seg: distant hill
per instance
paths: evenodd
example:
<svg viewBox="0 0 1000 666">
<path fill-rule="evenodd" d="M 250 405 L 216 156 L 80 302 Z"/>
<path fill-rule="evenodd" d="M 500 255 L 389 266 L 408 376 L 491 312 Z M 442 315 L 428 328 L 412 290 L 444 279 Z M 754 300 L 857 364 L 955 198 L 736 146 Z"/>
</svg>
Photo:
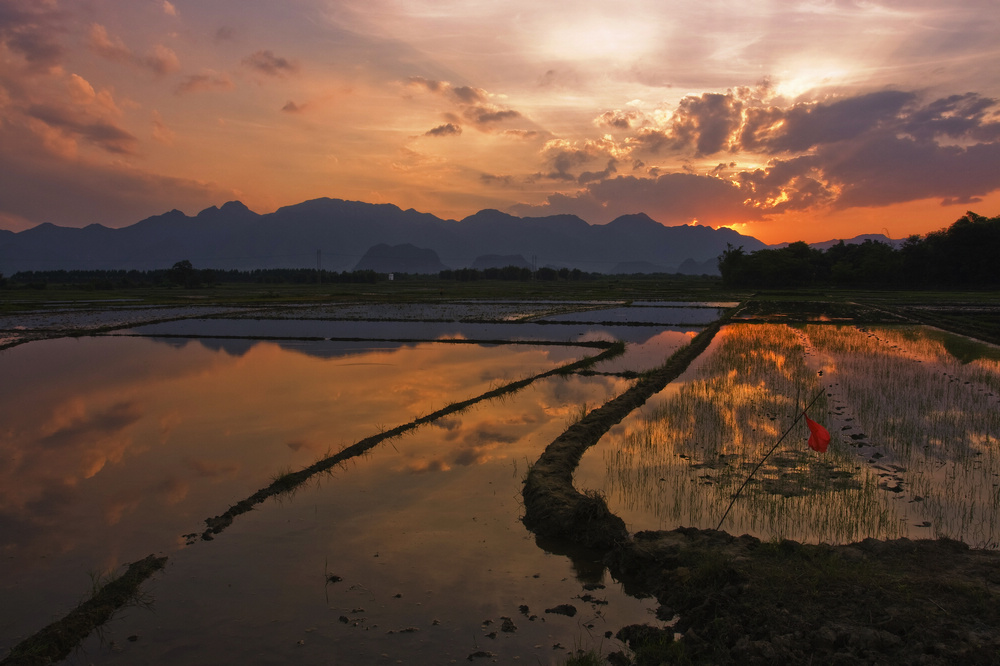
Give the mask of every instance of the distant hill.
<svg viewBox="0 0 1000 666">
<path fill-rule="evenodd" d="M 883 234 L 864 234 L 848 239 L 835 239 L 807 244 L 812 248 L 825 251 L 838 244 L 842 241 L 847 245 L 856 244 L 861 244 L 868 240 L 886 244 L 898 249 L 904 244 L 905 239 L 892 239 Z M 779 249 L 787 246 L 791 243 L 784 242 L 768 246 L 773 249 Z"/>
<path fill-rule="evenodd" d="M 620 262 L 609 272 L 613 274 L 644 274 L 667 273 L 674 273 L 673 269 L 668 267 L 656 264 L 646 261 L 627 261 Z"/>
<path fill-rule="evenodd" d="M 315 268 L 318 260 L 324 270 L 354 270 L 368 250 L 380 244 L 395 246 L 407 244 L 435 251 L 441 263 L 453 269 L 470 267 L 484 255 L 520 258 L 530 265 L 578 268 L 584 271 L 610 273 L 620 264 L 640 262 L 672 271 L 689 260 L 700 265 L 713 264 L 729 243 L 750 252 L 767 247 L 763 242 L 732 230 L 695 226 L 666 227 L 643 214 L 622 216 L 605 225 L 592 225 L 573 215 L 521 218 L 495 210 L 484 210 L 457 222 L 387 204 L 374 204 L 323 198 L 285 207 L 269 214 L 259 215 L 237 201 L 206 209 L 191 218 L 176 209 L 117 230 L 95 224 L 81 229 L 44 224 L 18 233 L 0 233 L 0 273 L 8 275 L 25 270 L 124 269 L 162 269 L 186 258 L 198 269 Z"/>
<path fill-rule="evenodd" d="M 373 270 L 380 273 L 396 273 L 433 274 L 448 269 L 441 262 L 437 254 L 432 249 L 418 248 L 410 244 L 392 246 L 384 244 L 377 244 L 368 250 L 355 267 L 355 270 Z"/>
<path fill-rule="evenodd" d="M 477 257 L 472 263 L 471 268 L 479 270 L 483 270 L 491 268 L 505 268 L 509 266 L 515 266 L 519 268 L 531 268 L 531 264 L 521 255 L 503 255 L 490 254 Z"/>
</svg>

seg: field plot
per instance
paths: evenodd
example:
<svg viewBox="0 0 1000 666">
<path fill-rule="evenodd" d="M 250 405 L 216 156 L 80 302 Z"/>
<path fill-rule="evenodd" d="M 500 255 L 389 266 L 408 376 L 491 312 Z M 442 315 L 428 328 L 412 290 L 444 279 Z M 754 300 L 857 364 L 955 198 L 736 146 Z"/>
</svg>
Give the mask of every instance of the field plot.
<svg viewBox="0 0 1000 666">
<path fill-rule="evenodd" d="M 827 453 L 816 453 L 804 446 L 809 433 L 802 421 L 744 490 L 722 528 L 733 534 L 747 533 L 766 539 L 789 538 L 807 542 L 848 543 L 866 538 L 933 538 L 945 535 L 985 549 L 1000 547 L 1000 460 L 996 445 L 1000 430 L 1000 353 L 997 348 L 929 328 L 763 324 L 725 326 L 706 353 L 681 379 L 608 434 L 586 457 L 576 479 L 578 488 L 598 488 L 607 494 L 611 508 L 636 530 L 688 526 L 715 528 L 738 487 L 820 388 L 823 395 L 808 413 L 827 427 L 834 438 Z"/>
<path fill-rule="evenodd" d="M 208 663 L 239 662 L 354 663 L 463 661 L 474 654 L 558 664 L 578 647 L 620 648 L 605 632 L 652 618 L 653 603 L 627 597 L 599 563 L 541 549 L 519 521 L 521 480 L 538 453 L 589 405 L 598 405 L 627 388 L 632 374 L 656 365 L 690 338 L 692 329 L 660 325 L 614 326 L 322 320 L 291 317 L 246 319 L 222 312 L 210 319 L 184 309 L 174 321 L 104 317 L 130 326 L 97 336 L 40 340 L 10 348 L 0 355 L 0 372 L 18 379 L 2 386 L 0 454 L 7 463 L 0 470 L 1 597 L 18 601 L 0 607 L 0 659 L 22 638 L 65 614 L 110 572 L 151 553 L 169 558 L 166 570 L 142 587 L 155 612 L 129 608 L 87 641 L 69 663 Z M 441 411 L 442 415 L 254 508 L 208 542 L 202 539 L 206 520 L 290 473 L 373 435 Z M 550 375 L 519 391 L 444 415 L 447 406 L 604 352 L 578 343 L 617 340 L 619 332 L 631 339 L 625 353 L 582 374 Z M 575 608 L 573 617 L 546 609 Z"/>
</svg>

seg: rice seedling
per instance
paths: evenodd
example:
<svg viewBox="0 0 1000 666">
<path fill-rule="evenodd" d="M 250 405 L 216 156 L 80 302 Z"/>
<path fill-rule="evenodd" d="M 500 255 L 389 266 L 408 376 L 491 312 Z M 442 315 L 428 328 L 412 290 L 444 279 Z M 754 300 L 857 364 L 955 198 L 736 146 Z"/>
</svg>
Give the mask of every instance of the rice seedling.
<svg viewBox="0 0 1000 666">
<path fill-rule="evenodd" d="M 774 323 L 726 326 L 703 357 L 678 383 L 660 394 L 656 403 L 612 432 L 603 447 L 606 468 L 605 491 L 613 509 L 641 528 L 679 526 L 714 527 L 736 489 L 801 409 L 804 396 L 812 395 L 822 380 L 826 393 L 810 413 L 834 434 L 828 453 L 816 455 L 805 447 L 805 426 L 797 444 L 784 445 L 753 477 L 722 528 L 737 534 L 746 532 L 762 538 L 843 543 L 869 538 L 953 538 L 977 547 L 1000 547 L 1000 352 L 994 348 L 922 327 L 788 326 Z"/>
<path fill-rule="evenodd" d="M 724 328 L 697 367 L 693 367 L 681 383 L 662 392 L 655 407 L 620 428 L 606 448 L 608 499 L 622 506 L 627 516 L 653 517 L 660 527 L 683 525 L 714 528 L 735 491 L 805 405 L 807 397 L 818 394 L 820 376 L 807 360 L 808 342 L 800 331 L 784 325 L 732 325 Z M 896 537 L 898 519 L 878 502 L 878 477 L 857 460 L 838 436 L 826 454 L 813 453 L 805 447 L 805 425 L 802 435 L 765 462 L 736 503 L 724 527 L 733 533 L 751 533 L 764 538 L 788 538 L 842 542 L 873 534 Z M 824 394 L 809 412 L 822 420 L 829 408 Z"/>
<path fill-rule="evenodd" d="M 885 480 L 880 486 L 889 493 L 908 536 L 951 537 L 981 547 L 997 547 L 1000 540 L 996 515 L 1000 508 L 1000 456 L 997 451 L 997 440 L 1000 435 L 1000 366 L 995 348 L 980 344 L 983 354 L 969 357 L 968 343 L 956 342 L 957 337 L 923 328 L 905 327 L 864 330 L 852 327 L 813 327 L 805 330 L 830 371 L 834 391 L 851 409 L 878 459 L 877 467 Z M 957 345 L 965 351 L 961 354 L 952 353 Z"/>
</svg>

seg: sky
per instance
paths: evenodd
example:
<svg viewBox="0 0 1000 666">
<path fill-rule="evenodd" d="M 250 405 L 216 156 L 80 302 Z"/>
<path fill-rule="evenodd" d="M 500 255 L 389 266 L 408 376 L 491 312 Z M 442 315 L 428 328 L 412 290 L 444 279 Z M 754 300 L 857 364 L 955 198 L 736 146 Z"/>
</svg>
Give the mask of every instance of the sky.
<svg viewBox="0 0 1000 666">
<path fill-rule="evenodd" d="M 668 226 L 691 224 L 729 227 L 768 243 L 825 240 L 879 232 L 896 239 L 943 229 L 970 210 L 992 217 L 1000 210 L 1000 0 L 601 0 L 284 0 L 0 0 L 0 229 L 19 231 L 41 224 L 122 227 L 175 208 L 190 214 L 237 199 L 260 214 L 319 197 L 388 203 L 457 220 L 489 207 L 526 217 L 570 212 L 595 225 L 639 211 Z"/>
</svg>

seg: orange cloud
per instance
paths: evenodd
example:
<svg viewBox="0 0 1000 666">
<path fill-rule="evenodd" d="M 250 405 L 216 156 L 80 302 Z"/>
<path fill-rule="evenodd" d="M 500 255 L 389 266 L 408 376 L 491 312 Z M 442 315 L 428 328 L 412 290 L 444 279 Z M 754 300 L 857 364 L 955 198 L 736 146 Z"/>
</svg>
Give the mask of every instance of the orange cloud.
<svg viewBox="0 0 1000 666">
<path fill-rule="evenodd" d="M 150 53 L 144 56 L 138 56 L 119 38 L 111 38 L 103 25 L 93 23 L 89 33 L 89 44 L 91 49 L 100 56 L 113 61 L 147 68 L 159 75 L 163 75 L 177 71 L 180 67 L 179 59 L 171 49 L 161 44 L 155 45 Z"/>
</svg>

